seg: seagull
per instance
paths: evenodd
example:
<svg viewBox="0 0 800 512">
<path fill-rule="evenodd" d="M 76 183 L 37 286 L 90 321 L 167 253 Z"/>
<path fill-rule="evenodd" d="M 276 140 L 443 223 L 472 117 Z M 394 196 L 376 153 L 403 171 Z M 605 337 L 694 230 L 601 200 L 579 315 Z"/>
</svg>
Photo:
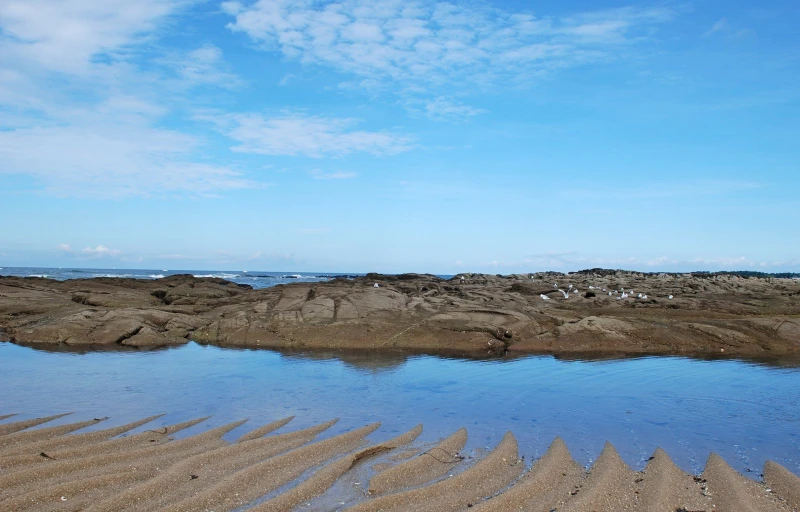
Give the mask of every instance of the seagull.
<svg viewBox="0 0 800 512">
<path fill-rule="evenodd" d="M 550 300 L 550 297 L 544 294 L 540 294 L 540 297 L 544 300 Z"/>
<path fill-rule="evenodd" d="M 629 296 L 628 294 L 623 292 L 621 296 L 622 299 L 628 298 Z"/>
<path fill-rule="evenodd" d="M 639 297 L 640 299 L 644 297 L 642 295 L 640 292 L 638 295 L 638 299 Z"/>
<path fill-rule="evenodd" d="M 569 286 L 569 289 L 572 289 L 573 287 L 573 286 L 571 283 Z"/>
<path fill-rule="evenodd" d="M 612 296 L 612 292 L 608 292 L 608 296 Z"/>
<path fill-rule="evenodd" d="M 673 295 L 669 295 L 668 298 L 670 300 L 674 299 L 673 298 Z"/>
<path fill-rule="evenodd" d="M 646 294 L 641 297 L 643 299 L 647 299 L 647 295 Z"/>
<path fill-rule="evenodd" d="M 375 288 L 379 288 L 380 287 L 378 283 L 376 283 L 372 286 Z"/>
<path fill-rule="evenodd" d="M 558 287 L 557 283 L 553 283 L 555 284 L 553 285 L 555 289 L 558 289 Z"/>
<path fill-rule="evenodd" d="M 562 293 L 564 295 L 564 299 L 568 299 L 569 297 L 569 293 L 563 290 L 559 289 L 557 290 Z"/>
</svg>

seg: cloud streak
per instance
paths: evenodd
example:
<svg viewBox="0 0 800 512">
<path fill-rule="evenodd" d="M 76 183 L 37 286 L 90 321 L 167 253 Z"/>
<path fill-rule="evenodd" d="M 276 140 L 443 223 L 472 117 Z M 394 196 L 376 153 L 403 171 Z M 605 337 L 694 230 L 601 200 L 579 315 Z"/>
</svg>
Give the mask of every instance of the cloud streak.
<svg viewBox="0 0 800 512">
<path fill-rule="evenodd" d="M 326 173 L 318 170 L 314 170 L 311 174 L 314 179 L 323 180 L 333 180 L 352 179 L 357 177 L 358 175 L 356 172 L 340 171 Z"/>
<path fill-rule="evenodd" d="M 369 153 L 375 155 L 389 155 L 408 151 L 412 146 L 412 137 L 384 132 L 356 130 L 351 129 L 358 121 L 348 118 L 335 118 L 297 114 L 286 114 L 272 117 L 254 113 L 237 113 L 201 117 L 215 122 L 222 133 L 239 144 L 230 148 L 236 152 L 280 156 L 303 156 L 317 158 L 328 156 L 340 156 L 353 153 Z"/>
<path fill-rule="evenodd" d="M 115 249 L 111 249 L 103 245 L 97 245 L 95 248 L 87 247 L 81 250 L 81 253 L 88 256 L 97 257 L 110 256 L 114 257 L 122 254 L 122 251 Z"/>
<path fill-rule="evenodd" d="M 763 187 L 761 183 L 750 181 L 722 180 L 696 180 L 680 184 L 670 183 L 657 183 L 639 187 L 624 187 L 564 190 L 561 195 L 568 197 L 595 199 L 610 199 L 625 200 L 671 198 L 726 195 L 751 191 Z"/>
</svg>

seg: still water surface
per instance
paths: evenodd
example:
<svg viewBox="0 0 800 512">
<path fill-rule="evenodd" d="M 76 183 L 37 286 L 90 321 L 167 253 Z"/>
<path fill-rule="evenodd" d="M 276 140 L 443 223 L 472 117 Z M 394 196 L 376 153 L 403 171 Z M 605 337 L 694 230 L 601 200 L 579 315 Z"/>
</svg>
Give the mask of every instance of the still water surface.
<svg viewBox="0 0 800 512">
<path fill-rule="evenodd" d="M 211 419 L 183 435 L 244 418 L 251 420 L 228 436 L 233 440 L 245 431 L 291 414 L 297 417 L 283 430 L 300 428 L 336 417 L 342 419 L 325 436 L 376 421 L 383 425 L 370 439 L 384 439 L 424 423 L 423 441 L 434 441 L 465 425 L 470 433 L 469 450 L 491 449 L 508 429 L 514 432 L 527 461 L 542 455 L 555 436 L 563 437 L 577 461 L 588 466 L 599 454 L 606 440 L 612 442 L 629 465 L 640 470 L 657 446 L 664 448 L 681 468 L 699 474 L 710 451 L 717 452 L 738 470 L 757 478 L 766 459 L 773 459 L 800 475 L 800 369 L 778 368 L 736 361 L 703 361 L 684 358 L 644 358 L 609 361 L 562 361 L 547 356 L 505 360 L 473 360 L 425 356 L 330 353 L 285 354 L 263 350 L 236 350 L 189 344 L 183 347 L 157 351 L 68 353 L 41 351 L 0 342 L 0 414 L 23 413 L 15 419 L 74 411 L 60 423 L 110 415 L 98 428 L 104 428 L 163 412 L 167 415 L 139 430 L 213 414 Z"/>
</svg>

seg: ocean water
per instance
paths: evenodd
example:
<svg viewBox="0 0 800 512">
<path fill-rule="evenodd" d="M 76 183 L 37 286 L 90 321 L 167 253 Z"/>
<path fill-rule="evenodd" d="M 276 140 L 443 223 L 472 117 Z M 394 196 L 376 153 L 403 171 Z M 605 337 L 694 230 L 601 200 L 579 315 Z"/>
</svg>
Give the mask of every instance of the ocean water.
<svg viewBox="0 0 800 512">
<path fill-rule="evenodd" d="M 607 361 L 564 361 L 549 357 L 477 360 L 397 353 L 331 352 L 287 353 L 265 350 L 235 350 L 195 344 L 155 351 L 97 352 L 75 353 L 38 350 L 0 342 L 0 414 L 20 413 L 19 419 L 73 411 L 59 423 L 109 416 L 109 420 L 94 428 L 104 428 L 159 413 L 166 416 L 138 430 L 162 426 L 210 414 L 212 418 L 182 435 L 246 418 L 250 421 L 230 434 L 232 440 L 248 430 L 286 416 L 297 416 L 282 431 L 301 428 L 334 418 L 341 418 L 326 436 L 378 421 L 383 426 L 369 437 L 374 440 L 390 438 L 421 423 L 425 426 L 421 441 L 436 441 L 463 426 L 469 430 L 468 452 L 479 453 L 496 445 L 507 430 L 514 431 L 527 462 L 541 456 L 556 436 L 563 437 L 577 462 L 588 466 L 600 453 L 606 440 L 613 443 L 626 463 L 641 470 L 656 447 L 662 447 L 682 469 L 699 474 L 710 452 L 716 452 L 742 473 L 758 479 L 765 460 L 772 459 L 800 475 L 800 371 L 733 360 L 707 361 L 676 357 L 653 357 Z"/>
<path fill-rule="evenodd" d="M 294 282 L 319 282 L 342 276 L 347 277 L 353 277 L 360 274 L 317 273 L 311 272 L 277 272 L 255 271 L 184 270 L 178 269 L 130 269 L 78 268 L 26 267 L 5 267 L 0 269 L 0 276 L 33 277 L 43 277 L 57 280 L 78 279 L 84 279 L 98 277 L 114 277 L 144 279 L 152 280 L 178 274 L 191 274 L 197 277 L 208 277 L 221 278 L 237 283 L 250 285 L 254 288 L 261 288 Z"/>
</svg>

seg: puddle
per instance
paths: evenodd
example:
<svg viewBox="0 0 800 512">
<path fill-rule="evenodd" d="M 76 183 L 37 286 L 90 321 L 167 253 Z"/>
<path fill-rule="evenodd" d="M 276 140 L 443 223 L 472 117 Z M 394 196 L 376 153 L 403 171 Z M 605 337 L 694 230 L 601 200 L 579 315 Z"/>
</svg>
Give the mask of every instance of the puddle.
<svg viewBox="0 0 800 512">
<path fill-rule="evenodd" d="M 657 446 L 662 446 L 682 469 L 699 474 L 710 451 L 717 452 L 737 470 L 758 479 L 765 460 L 772 459 L 800 475 L 800 369 L 774 367 L 733 360 L 708 361 L 675 357 L 656 357 L 607 361 L 560 360 L 546 356 L 511 359 L 474 360 L 424 355 L 319 352 L 288 355 L 266 350 L 234 350 L 194 344 L 159 351 L 73 353 L 36 350 L 0 342 L 0 414 L 23 413 L 9 421 L 73 411 L 58 424 L 110 415 L 111 419 L 92 428 L 105 428 L 164 412 L 165 416 L 138 431 L 209 415 L 213 418 L 179 434 L 178 438 L 248 417 L 250 421 L 225 436 L 232 441 L 249 430 L 287 416 L 297 417 L 277 433 L 308 427 L 337 417 L 341 420 L 319 437 L 324 438 L 380 420 L 383 426 L 369 437 L 370 443 L 392 438 L 422 423 L 425 429 L 416 444 L 437 442 L 462 426 L 468 428 L 467 454 L 494 448 L 508 429 L 514 432 L 527 462 L 540 457 L 557 435 L 564 439 L 577 462 L 587 466 L 599 455 L 606 440 L 613 443 L 624 460 L 634 469 L 641 469 Z"/>
</svg>

